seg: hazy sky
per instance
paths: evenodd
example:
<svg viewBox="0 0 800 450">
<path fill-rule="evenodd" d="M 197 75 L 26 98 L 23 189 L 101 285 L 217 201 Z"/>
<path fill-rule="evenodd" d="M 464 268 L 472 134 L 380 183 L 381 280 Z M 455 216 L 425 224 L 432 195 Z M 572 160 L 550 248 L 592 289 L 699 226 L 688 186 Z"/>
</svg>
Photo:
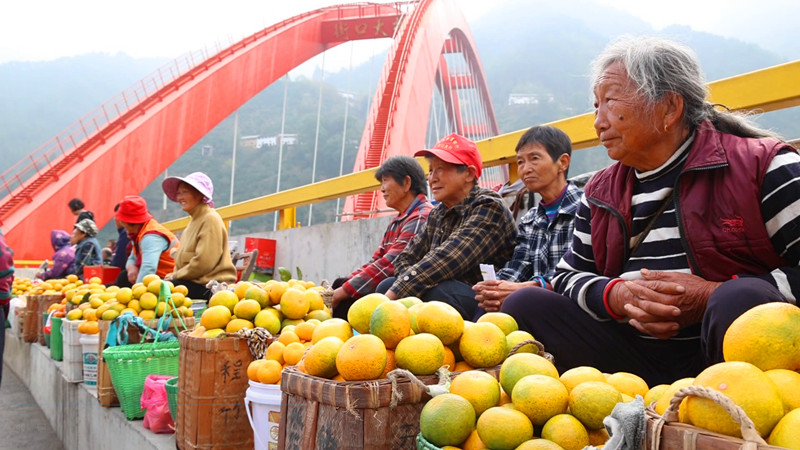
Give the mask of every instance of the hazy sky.
<svg viewBox="0 0 800 450">
<path fill-rule="evenodd" d="M 133 2 L 102 0 L 20 0 L 4 5 L 0 21 L 0 63 L 10 61 L 38 61 L 93 52 L 113 53 L 122 52 L 134 57 L 176 57 L 191 51 L 228 44 L 278 21 L 318 7 L 345 2 L 325 0 L 140 0 Z M 689 25 L 696 30 L 744 39 L 783 40 L 789 42 L 796 39 L 795 22 L 800 15 L 800 2 L 793 0 L 673 0 L 667 2 L 654 2 L 639 0 L 595 0 L 624 10 L 649 22 L 659 29 L 671 24 Z M 494 3 L 486 0 L 457 0 L 468 20 L 474 20 Z M 571 0 L 554 0 L 568 8 Z M 361 58 L 368 58 L 370 52 L 362 47 Z M 790 58 L 800 58 L 800 45 L 797 54 L 784 55 Z M 369 44 L 368 50 L 377 44 Z"/>
</svg>

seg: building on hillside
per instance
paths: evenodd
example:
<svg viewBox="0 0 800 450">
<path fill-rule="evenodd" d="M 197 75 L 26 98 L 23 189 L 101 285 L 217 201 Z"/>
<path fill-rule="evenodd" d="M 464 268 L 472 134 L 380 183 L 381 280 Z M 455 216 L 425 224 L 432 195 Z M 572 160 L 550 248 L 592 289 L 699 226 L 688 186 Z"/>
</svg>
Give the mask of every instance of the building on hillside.
<svg viewBox="0 0 800 450">
<path fill-rule="evenodd" d="M 551 103 L 555 101 L 554 95 L 550 94 L 543 94 L 521 93 L 510 93 L 508 99 L 508 105 L 537 105 L 543 102 Z"/>
<path fill-rule="evenodd" d="M 298 140 L 298 134 L 282 134 L 278 134 L 273 136 L 266 136 L 254 135 L 242 136 L 240 139 L 240 145 L 245 148 L 249 148 L 260 149 L 265 146 L 270 147 L 275 147 L 281 145 L 287 146 L 296 145 Z"/>
</svg>

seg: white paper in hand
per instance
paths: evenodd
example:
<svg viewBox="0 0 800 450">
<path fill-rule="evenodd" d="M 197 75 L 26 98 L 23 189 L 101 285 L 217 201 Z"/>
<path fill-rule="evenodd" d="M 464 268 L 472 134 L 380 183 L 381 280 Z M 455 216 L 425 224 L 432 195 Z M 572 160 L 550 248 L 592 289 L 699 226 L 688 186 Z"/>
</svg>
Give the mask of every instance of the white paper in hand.
<svg viewBox="0 0 800 450">
<path fill-rule="evenodd" d="M 490 264 L 481 264 L 479 265 L 481 272 L 484 281 L 496 280 L 496 276 L 494 266 Z"/>
</svg>

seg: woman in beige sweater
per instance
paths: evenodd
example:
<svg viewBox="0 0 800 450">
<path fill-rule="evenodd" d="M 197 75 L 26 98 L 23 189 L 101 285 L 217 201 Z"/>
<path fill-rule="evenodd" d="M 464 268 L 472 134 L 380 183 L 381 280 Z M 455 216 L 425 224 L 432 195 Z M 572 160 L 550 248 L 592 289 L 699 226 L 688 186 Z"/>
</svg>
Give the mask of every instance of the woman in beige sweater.
<svg viewBox="0 0 800 450">
<path fill-rule="evenodd" d="M 213 184 L 208 176 L 200 172 L 195 172 L 184 177 L 169 177 L 163 181 L 162 188 L 168 198 L 180 204 L 183 210 L 189 214 L 191 218 L 180 239 L 180 246 L 174 255 L 175 262 L 174 271 L 170 278 L 175 285 L 185 285 L 188 289 L 188 297 L 194 299 L 210 299 L 211 293 L 205 286 L 211 279 L 220 282 L 232 283 L 236 281 L 236 272 L 228 246 L 228 232 L 221 217 L 212 206 Z"/>
</svg>

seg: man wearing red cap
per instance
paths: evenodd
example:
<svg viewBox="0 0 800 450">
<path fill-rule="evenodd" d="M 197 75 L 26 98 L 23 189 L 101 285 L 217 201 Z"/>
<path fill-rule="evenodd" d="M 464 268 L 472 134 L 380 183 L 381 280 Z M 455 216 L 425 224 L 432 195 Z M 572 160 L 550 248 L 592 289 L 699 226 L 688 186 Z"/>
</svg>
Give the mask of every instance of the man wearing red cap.
<svg viewBox="0 0 800 450">
<path fill-rule="evenodd" d="M 148 211 L 146 202 L 142 197 L 131 195 L 123 198 L 116 213 L 116 217 L 121 223 L 127 232 L 132 245 L 132 251 L 126 263 L 126 268 L 128 280 L 131 284 L 141 282 L 145 275 L 154 273 L 163 278 L 173 271 L 174 260 L 170 253 L 172 249 L 177 248 L 179 244 L 175 235 L 154 219 Z"/>
<path fill-rule="evenodd" d="M 475 143 L 457 134 L 452 134 L 439 141 L 433 148 L 418 151 L 414 156 L 425 156 L 429 166 L 428 181 L 432 195 L 439 203 L 432 211 L 425 227 L 395 260 L 395 276 L 382 281 L 377 290 L 392 299 L 415 296 L 425 301 L 437 300 L 445 302 L 456 308 L 465 319 L 472 320 L 478 308 L 472 286 L 482 279 L 479 264 L 491 264 L 501 268 L 511 257 L 515 246 L 516 229 L 513 218 L 498 194 L 493 191 L 479 187 L 478 182 L 482 169 L 481 156 Z"/>
</svg>

